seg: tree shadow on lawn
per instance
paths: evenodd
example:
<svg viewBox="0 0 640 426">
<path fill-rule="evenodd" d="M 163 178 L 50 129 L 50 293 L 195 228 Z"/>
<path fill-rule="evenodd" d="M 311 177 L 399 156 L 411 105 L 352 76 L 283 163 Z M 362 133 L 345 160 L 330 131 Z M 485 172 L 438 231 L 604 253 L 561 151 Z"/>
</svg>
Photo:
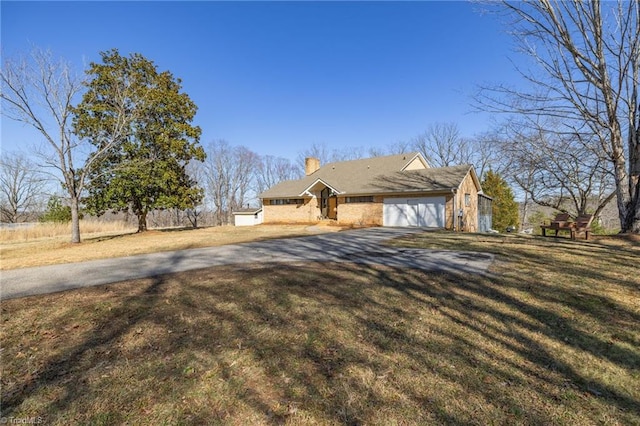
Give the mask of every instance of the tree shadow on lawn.
<svg viewBox="0 0 640 426">
<path fill-rule="evenodd" d="M 422 234 L 414 235 L 394 241 L 393 245 L 397 247 L 424 247 L 430 249 L 438 249 L 474 252 L 491 252 L 497 255 L 498 262 L 509 262 L 509 270 L 526 270 L 528 274 L 535 274 L 538 282 L 545 283 L 548 279 L 549 272 L 586 281 L 595 281 L 608 285 L 623 286 L 634 292 L 640 291 L 640 281 L 631 266 L 637 264 L 640 253 L 638 249 L 627 244 L 620 246 L 606 244 L 606 239 L 599 241 L 587 241 L 515 235 L 487 234 L 477 234 L 473 236 L 442 231 L 431 231 Z M 614 274 L 618 268 L 627 271 L 624 278 Z M 432 233 L 439 233 L 438 238 L 430 239 Z M 594 266 L 605 264 L 605 268 Z"/>
<path fill-rule="evenodd" d="M 582 327 L 581 318 L 595 318 L 607 330 L 617 330 L 616 315 L 637 322 L 638 315 L 612 300 L 606 305 L 609 315 L 574 296 L 570 287 L 542 284 L 536 276 L 451 274 L 344 263 L 307 264 L 245 265 L 214 268 L 61 294 L 3 302 L 5 325 L 22 310 L 40 312 L 35 328 L 43 335 L 70 331 L 72 343 L 50 348 L 50 357 L 35 354 L 37 368 L 20 376 L 11 364 L 3 376 L 2 416 L 42 416 L 49 422 L 77 421 L 195 423 L 242 423 L 280 424 L 288 421 L 353 424 L 397 422 L 431 424 L 508 423 L 546 424 L 593 422 L 605 417 L 614 422 L 633 423 L 640 420 L 638 395 L 631 392 L 633 372 L 640 366 L 637 341 L 618 343 Z M 3 358 L 12 359 L 40 339 L 21 336 L 24 346 L 6 348 Z"/>
<path fill-rule="evenodd" d="M 138 232 L 134 231 L 126 231 L 119 233 L 110 235 L 92 236 L 84 237 L 82 242 L 98 242 L 114 240 L 123 238 L 129 236 L 134 235 Z"/>
</svg>

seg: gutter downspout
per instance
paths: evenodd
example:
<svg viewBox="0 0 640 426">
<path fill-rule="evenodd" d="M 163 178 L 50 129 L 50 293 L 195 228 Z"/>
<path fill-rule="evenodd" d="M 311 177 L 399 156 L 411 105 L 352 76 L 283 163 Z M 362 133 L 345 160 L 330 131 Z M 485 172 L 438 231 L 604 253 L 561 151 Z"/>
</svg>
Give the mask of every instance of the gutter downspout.
<svg viewBox="0 0 640 426">
<path fill-rule="evenodd" d="M 453 195 L 452 222 L 452 229 L 455 233 L 456 230 L 457 212 L 457 204 L 458 206 L 457 199 L 457 188 L 451 188 L 451 191 Z"/>
</svg>

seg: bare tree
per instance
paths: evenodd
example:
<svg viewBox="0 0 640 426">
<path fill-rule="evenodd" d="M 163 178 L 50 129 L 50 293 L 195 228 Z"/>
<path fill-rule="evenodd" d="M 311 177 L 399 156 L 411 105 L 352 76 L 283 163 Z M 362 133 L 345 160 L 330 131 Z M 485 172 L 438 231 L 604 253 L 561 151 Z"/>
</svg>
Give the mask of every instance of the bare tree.
<svg viewBox="0 0 640 426">
<path fill-rule="evenodd" d="M 446 167 L 464 164 L 473 164 L 478 175 L 481 179 L 490 167 L 496 172 L 500 172 L 499 167 L 498 154 L 494 141 L 500 138 L 493 132 L 487 132 L 474 137 L 463 137 L 457 124 L 450 122 L 446 123 L 436 122 L 429 125 L 426 131 L 411 140 L 406 146 L 407 150 L 420 152 L 427 160 L 432 167 Z"/>
<path fill-rule="evenodd" d="M 470 163 L 474 165 L 476 172 L 480 179 L 483 179 L 485 175 L 490 169 L 502 176 L 507 176 L 503 167 L 505 154 L 496 142 L 504 140 L 496 130 L 491 130 L 475 136 L 469 140 L 471 150 Z"/>
<path fill-rule="evenodd" d="M 303 174 L 302 170 L 288 159 L 280 157 L 276 157 L 269 155 L 260 157 L 255 171 L 256 185 L 256 193 L 259 194 L 264 191 L 282 181 L 296 179 L 300 178 Z"/>
<path fill-rule="evenodd" d="M 231 176 L 231 193 L 228 204 L 231 208 L 232 212 L 247 205 L 252 195 L 251 191 L 254 187 L 253 183 L 255 175 L 255 171 L 259 162 L 259 158 L 257 154 L 247 148 L 242 146 L 238 146 L 233 150 L 236 161 L 233 165 Z"/>
<path fill-rule="evenodd" d="M 82 79 L 74 74 L 69 64 L 61 59 L 54 59 L 50 52 L 34 49 L 30 56 L 6 61 L 0 73 L 1 90 L 0 97 L 3 102 L 2 114 L 9 118 L 26 124 L 36 129 L 44 138 L 46 148 L 38 153 L 46 165 L 58 171 L 57 175 L 66 191 L 71 209 L 72 223 L 72 231 L 71 242 L 80 243 L 79 211 L 81 195 L 85 186 L 87 174 L 95 162 L 107 152 L 111 146 L 119 141 L 124 113 L 114 124 L 113 138 L 106 141 L 100 149 L 90 152 L 84 150 L 88 146 L 73 135 L 73 101 L 83 89 Z"/>
<path fill-rule="evenodd" d="M 361 147 L 345 147 L 341 149 L 331 149 L 325 144 L 320 144 L 314 143 L 308 148 L 300 152 L 297 159 L 301 170 L 304 170 L 305 158 L 310 157 L 319 158 L 321 165 L 323 165 L 334 162 L 346 161 L 364 158 L 366 155 L 366 150 Z"/>
<path fill-rule="evenodd" d="M 206 181 L 205 168 L 203 162 L 199 161 L 190 161 L 187 165 L 187 173 L 190 178 L 194 180 L 199 188 L 206 188 Z M 204 200 L 200 200 L 200 202 L 192 207 L 185 210 L 187 219 L 193 228 L 198 228 L 200 218 L 204 212 Z"/>
<path fill-rule="evenodd" d="M 591 150 L 605 162 L 614 179 L 618 211 L 622 232 L 640 233 L 640 2 L 620 0 L 616 2 L 587 1 L 524 0 L 516 2 L 503 1 L 501 11 L 506 11 L 513 20 L 510 25 L 522 51 L 532 59 L 536 71 L 520 70 L 522 75 L 532 88 L 528 91 L 499 85 L 482 89 L 477 100 L 481 109 L 520 115 L 535 123 L 541 117 L 561 119 L 561 128 L 547 129 L 562 135 L 579 135 L 580 140 L 589 142 L 581 150 Z"/>
<path fill-rule="evenodd" d="M 527 197 L 538 205 L 546 206 L 576 215 L 593 212 L 596 217 L 615 196 L 613 176 L 605 166 L 605 161 L 592 151 L 583 149 L 589 142 L 582 139 L 582 135 L 564 135 L 544 129 L 554 127 L 548 124 L 533 131 L 522 132 L 522 126 L 515 126 L 509 137 L 502 142 L 502 150 L 507 161 L 504 165 L 506 172 Z"/>
<path fill-rule="evenodd" d="M 204 170 L 206 185 L 206 195 L 213 201 L 217 224 L 222 225 L 230 223 L 232 211 L 244 206 L 249 199 L 254 177 L 254 172 L 258 163 L 258 155 L 243 146 L 234 147 L 224 140 L 219 140 L 211 143 L 207 148 L 207 158 L 204 164 Z"/>
<path fill-rule="evenodd" d="M 15 223 L 23 221 L 33 214 L 36 209 L 40 207 L 42 194 L 47 181 L 45 177 L 39 172 L 37 166 L 32 162 L 22 153 L 4 153 L 0 159 L 0 213 L 2 222 Z"/>
<path fill-rule="evenodd" d="M 371 157 L 377 157 L 407 153 L 413 150 L 411 142 L 405 141 L 398 141 L 381 148 L 370 148 L 367 154 Z"/>
<path fill-rule="evenodd" d="M 415 150 L 420 152 L 427 160 L 432 167 L 445 167 L 472 163 L 472 150 L 470 141 L 461 137 L 457 124 L 453 123 L 443 123 L 437 122 L 429 125 L 426 131 L 414 138 L 411 142 L 411 147 Z"/>
</svg>

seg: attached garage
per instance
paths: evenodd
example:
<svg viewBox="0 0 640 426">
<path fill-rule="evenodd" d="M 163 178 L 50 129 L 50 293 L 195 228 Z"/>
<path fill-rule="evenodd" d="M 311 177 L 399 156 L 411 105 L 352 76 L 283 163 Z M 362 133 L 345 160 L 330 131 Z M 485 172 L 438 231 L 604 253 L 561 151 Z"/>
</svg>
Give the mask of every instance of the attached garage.
<svg viewBox="0 0 640 426">
<path fill-rule="evenodd" d="M 383 201 L 383 226 L 412 227 L 428 227 L 445 228 L 445 196 L 441 197 L 401 198 L 385 198 Z"/>
</svg>

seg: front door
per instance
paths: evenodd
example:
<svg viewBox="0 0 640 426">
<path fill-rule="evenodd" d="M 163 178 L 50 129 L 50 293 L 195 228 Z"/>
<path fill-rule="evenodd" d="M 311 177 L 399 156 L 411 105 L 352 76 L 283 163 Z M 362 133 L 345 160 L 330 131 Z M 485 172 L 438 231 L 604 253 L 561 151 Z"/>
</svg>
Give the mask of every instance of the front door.
<svg viewBox="0 0 640 426">
<path fill-rule="evenodd" d="M 328 206 L 327 217 L 330 219 L 337 219 L 337 198 L 336 196 L 332 196 L 328 198 Z"/>
</svg>

